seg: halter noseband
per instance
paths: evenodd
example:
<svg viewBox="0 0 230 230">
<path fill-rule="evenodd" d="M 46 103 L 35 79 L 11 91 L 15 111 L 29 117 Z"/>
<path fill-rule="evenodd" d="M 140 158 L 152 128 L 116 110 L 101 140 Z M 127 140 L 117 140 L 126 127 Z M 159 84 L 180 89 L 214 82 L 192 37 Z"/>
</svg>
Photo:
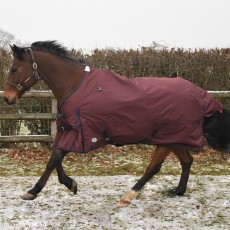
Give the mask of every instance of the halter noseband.
<svg viewBox="0 0 230 230">
<path fill-rule="evenodd" d="M 35 61 L 34 55 L 32 49 L 30 48 L 25 49 L 28 50 L 29 50 L 32 60 L 33 64 L 32 63 L 33 71 L 33 76 L 29 77 L 21 83 L 16 84 L 7 80 L 6 83 L 11 86 L 15 88 L 20 91 L 25 90 L 23 91 L 28 91 L 31 89 L 29 88 L 24 86 L 27 82 L 33 79 L 38 80 L 42 78 L 39 75 L 37 68 L 37 63 Z"/>
</svg>

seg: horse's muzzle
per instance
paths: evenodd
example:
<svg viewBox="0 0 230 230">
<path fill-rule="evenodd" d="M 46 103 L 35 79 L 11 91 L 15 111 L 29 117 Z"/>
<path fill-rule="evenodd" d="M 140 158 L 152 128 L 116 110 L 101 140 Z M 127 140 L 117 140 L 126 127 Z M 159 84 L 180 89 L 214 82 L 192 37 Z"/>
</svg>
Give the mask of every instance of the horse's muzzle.
<svg viewBox="0 0 230 230">
<path fill-rule="evenodd" d="M 12 100 L 10 100 L 6 97 L 4 95 L 3 99 L 5 103 L 6 102 L 8 105 L 12 105 L 16 104 L 17 101 L 16 98 L 15 96 Z"/>
</svg>

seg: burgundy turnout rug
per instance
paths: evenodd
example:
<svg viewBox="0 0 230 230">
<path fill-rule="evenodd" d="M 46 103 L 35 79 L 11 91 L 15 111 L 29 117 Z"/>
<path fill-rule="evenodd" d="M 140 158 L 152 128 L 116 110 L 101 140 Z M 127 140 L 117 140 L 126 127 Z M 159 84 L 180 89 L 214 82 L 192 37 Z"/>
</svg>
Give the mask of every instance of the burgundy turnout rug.
<svg viewBox="0 0 230 230">
<path fill-rule="evenodd" d="M 157 145 L 162 145 L 172 147 L 179 147 L 193 151 L 199 151 L 203 146 L 204 141 L 203 126 L 204 117 L 210 117 L 218 111 L 222 111 L 223 107 L 210 95 L 206 91 L 186 80 L 179 77 L 171 78 L 142 77 L 129 79 L 110 71 L 93 69 L 86 73 L 81 83 L 58 107 L 57 132 L 52 149 L 61 149 L 72 152 L 83 153 L 96 149 L 110 143 L 121 145 L 126 144 L 143 143 Z"/>
</svg>

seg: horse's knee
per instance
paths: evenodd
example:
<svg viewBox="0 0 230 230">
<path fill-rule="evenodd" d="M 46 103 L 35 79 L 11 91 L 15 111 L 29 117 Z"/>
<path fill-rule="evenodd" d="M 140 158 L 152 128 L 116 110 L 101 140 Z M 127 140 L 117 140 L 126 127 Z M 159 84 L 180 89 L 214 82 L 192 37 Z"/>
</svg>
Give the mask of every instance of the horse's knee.
<svg viewBox="0 0 230 230">
<path fill-rule="evenodd" d="M 162 163 L 160 163 L 154 166 L 154 167 L 149 170 L 149 173 L 153 175 L 157 174 L 160 170 L 162 165 Z"/>
<path fill-rule="evenodd" d="M 72 179 L 66 175 L 61 176 L 63 177 L 58 177 L 59 183 L 64 184 L 71 184 L 72 183 Z"/>
<path fill-rule="evenodd" d="M 190 154 L 190 157 L 187 163 L 191 166 L 193 163 L 193 158 Z"/>
<path fill-rule="evenodd" d="M 193 158 L 190 154 L 186 156 L 188 157 L 184 159 L 186 160 L 182 161 L 181 160 L 181 164 L 183 168 L 190 168 L 192 166 L 193 162 Z"/>
<path fill-rule="evenodd" d="M 54 151 L 51 156 L 48 162 L 46 167 L 47 169 L 54 168 L 55 168 L 56 165 L 62 162 L 63 158 L 63 153 L 60 151 Z"/>
<path fill-rule="evenodd" d="M 165 159 L 168 155 L 170 153 L 170 149 L 169 149 L 165 147 L 157 147 L 155 151 L 152 153 L 151 158 L 152 158 L 150 163 L 147 168 L 145 172 L 148 173 L 153 174 L 151 175 L 157 174 L 160 170 L 163 163 Z"/>
</svg>

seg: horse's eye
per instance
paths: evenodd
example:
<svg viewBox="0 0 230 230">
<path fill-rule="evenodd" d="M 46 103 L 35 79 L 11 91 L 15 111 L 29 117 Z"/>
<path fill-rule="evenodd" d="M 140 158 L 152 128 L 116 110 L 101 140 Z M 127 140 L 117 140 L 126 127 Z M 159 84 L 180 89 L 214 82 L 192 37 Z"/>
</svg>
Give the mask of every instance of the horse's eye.
<svg viewBox="0 0 230 230">
<path fill-rule="evenodd" d="M 16 68 L 12 68 L 10 72 L 13 73 L 17 72 L 17 69 Z"/>
</svg>

